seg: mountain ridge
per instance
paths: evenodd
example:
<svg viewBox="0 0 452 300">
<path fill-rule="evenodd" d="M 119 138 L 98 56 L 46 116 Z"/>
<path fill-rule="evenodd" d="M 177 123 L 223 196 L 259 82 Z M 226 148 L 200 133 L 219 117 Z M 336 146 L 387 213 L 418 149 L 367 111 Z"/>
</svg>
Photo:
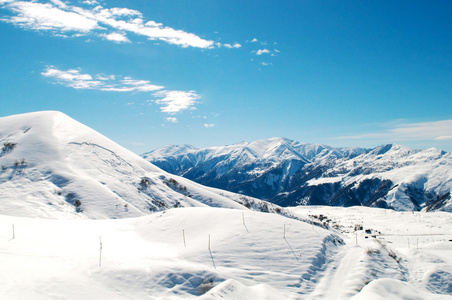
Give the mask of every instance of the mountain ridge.
<svg viewBox="0 0 452 300">
<path fill-rule="evenodd" d="M 242 209 L 258 209 L 263 208 L 268 211 L 274 211 L 276 207 L 253 198 L 205 187 L 181 177 L 167 173 L 97 132 L 60 112 L 52 111 L 43 111 L 0 118 L 0 190 L 0 214 L 30 217 L 61 218 L 90 218 L 95 219 L 136 217 L 174 207 L 186 207 L 207 206 Z"/>
<path fill-rule="evenodd" d="M 406 210 L 436 209 L 452 210 L 450 195 L 452 187 L 452 159 L 450 153 L 433 148 L 422 150 L 414 150 L 399 144 L 384 144 L 371 149 L 355 147 L 334 148 L 326 145 L 302 143 L 284 138 L 272 138 L 248 143 L 244 142 L 222 147 L 213 147 L 200 149 L 192 147 L 175 155 L 165 155 L 163 150 L 158 153 L 153 151 L 145 153 L 142 157 L 169 172 L 180 175 L 205 185 L 240 193 L 269 201 L 283 206 L 304 205 L 326 205 L 343 206 L 364 205 Z M 256 155 L 251 158 L 242 154 L 249 147 Z M 191 160 L 194 156 L 199 160 Z"/>
</svg>

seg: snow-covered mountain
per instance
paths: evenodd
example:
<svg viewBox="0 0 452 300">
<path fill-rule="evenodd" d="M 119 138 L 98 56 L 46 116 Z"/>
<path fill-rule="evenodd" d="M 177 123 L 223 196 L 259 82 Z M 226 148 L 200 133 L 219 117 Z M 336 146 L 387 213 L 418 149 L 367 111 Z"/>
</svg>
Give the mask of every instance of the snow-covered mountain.
<svg viewBox="0 0 452 300">
<path fill-rule="evenodd" d="M 449 212 L 419 212 L 407 213 L 364 207 L 343 208 L 319 206 L 301 206 L 283 209 L 272 204 L 249 197 L 199 185 L 179 176 L 169 174 L 89 128 L 58 112 L 42 112 L 0 118 L 0 263 L 1 299 L 251 299 L 442 299 L 452 299 L 452 269 L 450 261 L 452 224 Z M 316 145 L 307 145 L 304 152 L 299 150 L 303 144 L 275 138 L 270 149 L 263 149 L 264 140 L 235 155 L 248 162 L 266 157 L 267 161 L 255 174 L 265 174 L 265 169 L 283 164 L 306 166 L 316 161 L 321 165 L 334 164 L 306 184 L 316 186 L 317 181 L 335 181 L 351 159 L 358 165 L 370 157 L 393 153 L 395 157 L 403 156 L 408 168 L 410 159 L 430 161 L 433 154 L 444 160 L 445 154 L 434 150 L 430 153 L 415 152 L 418 157 L 410 158 L 412 150 L 401 148 L 368 150 L 356 149 L 337 149 Z M 385 167 L 394 180 L 402 176 L 382 160 L 374 159 L 375 163 L 362 165 L 362 174 Z M 197 150 L 186 146 L 164 150 L 174 154 Z M 291 144 L 286 150 L 279 142 Z M 259 211 L 274 211 L 280 214 L 263 213 Z"/>
<path fill-rule="evenodd" d="M 271 210 L 275 208 L 257 200 L 227 192 L 205 187 L 183 178 L 166 173 L 137 155 L 122 147 L 97 132 L 59 112 L 47 111 L 0 118 L 0 203 L 0 214 L 34 217 L 61 218 L 59 217 L 119 218 L 140 216 L 173 207 L 207 206 L 242 209 L 253 208 Z"/>
<path fill-rule="evenodd" d="M 241 143 L 229 146 L 198 149 L 188 145 L 180 146 L 168 146 L 143 154 L 144 158 L 168 172 L 182 176 L 202 184 L 263 199 L 283 206 L 304 205 L 320 205 L 347 206 L 360 205 L 391 208 L 398 210 L 452 210 L 451 192 L 452 188 L 452 154 L 433 148 L 421 151 L 394 144 L 383 145 L 373 149 L 353 148 L 335 148 L 323 145 L 302 143 L 282 138 L 273 138 L 249 143 Z"/>
</svg>

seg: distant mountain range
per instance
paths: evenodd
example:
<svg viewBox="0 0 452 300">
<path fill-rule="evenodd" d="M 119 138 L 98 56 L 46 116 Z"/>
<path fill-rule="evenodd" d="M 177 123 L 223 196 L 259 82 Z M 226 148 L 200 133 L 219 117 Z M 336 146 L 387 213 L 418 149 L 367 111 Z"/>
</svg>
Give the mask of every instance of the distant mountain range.
<svg viewBox="0 0 452 300">
<path fill-rule="evenodd" d="M 282 206 L 309 205 L 350 206 L 360 205 L 409 211 L 426 210 L 439 210 L 452 211 L 451 191 L 452 187 L 452 158 L 450 153 L 432 148 L 425 150 L 413 150 L 398 144 L 381 145 L 373 149 L 355 148 L 335 148 L 323 145 L 302 143 L 284 138 L 272 138 L 272 139 L 241 143 L 228 146 L 199 149 L 189 145 L 179 146 L 168 146 L 143 154 L 143 158 L 168 172 L 179 175 L 204 185 L 263 199 Z"/>
</svg>

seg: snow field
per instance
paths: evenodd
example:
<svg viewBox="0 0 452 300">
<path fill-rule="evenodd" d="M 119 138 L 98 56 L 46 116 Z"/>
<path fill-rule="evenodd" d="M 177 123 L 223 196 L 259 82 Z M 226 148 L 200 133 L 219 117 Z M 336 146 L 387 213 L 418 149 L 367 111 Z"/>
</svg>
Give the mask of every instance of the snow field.
<svg viewBox="0 0 452 300">
<path fill-rule="evenodd" d="M 8 283 L 0 289 L 1 299 L 22 299 L 28 296 L 34 299 L 167 299 L 194 298 L 204 293 L 206 298 L 223 296 L 230 299 L 250 299 L 245 296 L 255 293 L 273 295 L 272 299 L 299 299 L 308 291 L 301 288 L 307 275 L 315 277 L 326 261 L 325 252 L 335 252 L 341 238 L 322 228 L 314 228 L 309 224 L 276 215 L 256 212 L 215 208 L 184 208 L 170 210 L 139 218 L 115 220 L 44 220 L 5 216 L 0 216 L 0 262 L 2 270 L 0 280 Z M 100 237 L 102 242 L 101 263 L 99 268 L 100 250 Z M 12 240 L 12 223 L 15 229 L 15 238 Z M 215 288 L 206 293 L 211 287 Z"/>
<path fill-rule="evenodd" d="M 349 266 L 346 270 L 358 281 L 364 281 L 364 288 L 352 299 L 452 299 L 452 246 L 452 216 L 445 212 L 398 212 L 390 210 L 364 207 L 353 207 L 347 208 L 316 206 L 298 207 L 291 209 L 294 214 L 303 217 L 307 217 L 321 214 L 331 220 L 329 224 L 345 235 L 346 246 L 343 250 L 343 258 L 339 260 L 341 268 L 344 264 Z M 346 280 L 342 282 L 346 289 L 353 286 L 352 281 Z M 327 272 L 336 273 L 336 260 Z M 356 224 L 363 226 L 363 230 L 353 231 Z M 354 252 L 355 261 L 351 263 L 349 257 Z M 325 295 L 326 288 L 319 288 L 321 295 Z M 330 285 L 336 281 L 330 278 Z M 370 229 L 372 233 L 366 233 L 366 229 Z M 338 299 L 350 299 L 346 297 Z"/>
</svg>

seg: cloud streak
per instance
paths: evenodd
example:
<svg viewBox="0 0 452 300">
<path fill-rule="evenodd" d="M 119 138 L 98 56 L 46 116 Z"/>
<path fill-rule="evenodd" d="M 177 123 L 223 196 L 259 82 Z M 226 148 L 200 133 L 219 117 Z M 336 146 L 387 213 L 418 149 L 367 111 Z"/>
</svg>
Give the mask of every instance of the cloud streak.
<svg viewBox="0 0 452 300">
<path fill-rule="evenodd" d="M 271 52 L 267 49 L 259 49 L 256 53 L 256 55 L 268 54 Z"/>
<path fill-rule="evenodd" d="M 97 1 L 84 1 L 84 3 L 91 7 L 87 8 L 68 5 L 58 0 L 44 1 L 39 2 L 35 1 L 3 1 L 0 2 L 1 7 L 10 11 L 13 15 L 4 17 L 1 20 L 26 29 L 45 31 L 50 31 L 57 35 L 62 35 L 70 33 L 74 36 L 93 34 L 101 37 L 107 40 L 117 42 L 126 42 L 130 41 L 126 35 L 131 33 L 139 36 L 143 36 L 150 40 L 157 40 L 183 47 L 209 48 L 213 48 L 214 41 L 204 39 L 195 34 L 181 30 L 177 30 L 151 20 L 146 22 L 141 12 L 125 8 L 105 8 L 100 5 L 92 7 Z M 234 44 L 231 48 L 237 48 L 239 44 Z"/>
<path fill-rule="evenodd" d="M 51 66 L 41 73 L 45 77 L 52 79 L 59 84 L 77 89 L 91 89 L 104 91 L 127 92 L 132 92 L 136 91 L 143 92 L 149 92 L 159 90 L 165 88 L 162 86 L 154 85 L 149 82 L 151 81 L 139 80 L 135 80 L 129 77 L 125 77 L 120 80 L 116 80 L 116 76 L 112 75 L 108 76 L 100 74 L 93 76 L 89 74 L 84 74 L 78 69 L 71 69 L 64 71 Z"/>
<path fill-rule="evenodd" d="M 41 73 L 44 77 L 48 78 L 57 84 L 76 89 L 85 89 L 112 92 L 151 92 L 153 97 L 159 98 L 154 102 L 161 106 L 160 110 L 165 113 L 172 115 L 187 110 L 196 110 L 195 104 L 199 103 L 200 96 L 194 91 L 184 91 L 164 90 L 165 86 L 155 85 L 146 80 L 137 80 L 130 77 L 125 77 L 113 75 L 107 75 L 103 74 L 91 75 L 86 73 L 82 73 L 80 69 L 59 70 L 53 66 L 49 66 L 45 71 Z M 167 122 L 177 122 L 177 118 L 167 118 Z"/>
<path fill-rule="evenodd" d="M 399 124 L 387 129 L 378 132 L 368 133 L 358 135 L 344 136 L 338 137 L 335 139 L 370 140 L 368 139 L 380 140 L 389 140 L 412 141 L 424 140 L 439 141 L 452 140 L 452 120 L 441 120 L 441 121 Z"/>
<path fill-rule="evenodd" d="M 165 90 L 163 91 L 159 91 L 153 94 L 154 97 L 163 98 L 155 101 L 157 104 L 162 105 L 161 111 L 170 114 L 174 114 L 187 109 L 193 110 L 196 109 L 194 105 L 195 105 L 201 97 L 194 91 L 169 91 Z"/>
</svg>

